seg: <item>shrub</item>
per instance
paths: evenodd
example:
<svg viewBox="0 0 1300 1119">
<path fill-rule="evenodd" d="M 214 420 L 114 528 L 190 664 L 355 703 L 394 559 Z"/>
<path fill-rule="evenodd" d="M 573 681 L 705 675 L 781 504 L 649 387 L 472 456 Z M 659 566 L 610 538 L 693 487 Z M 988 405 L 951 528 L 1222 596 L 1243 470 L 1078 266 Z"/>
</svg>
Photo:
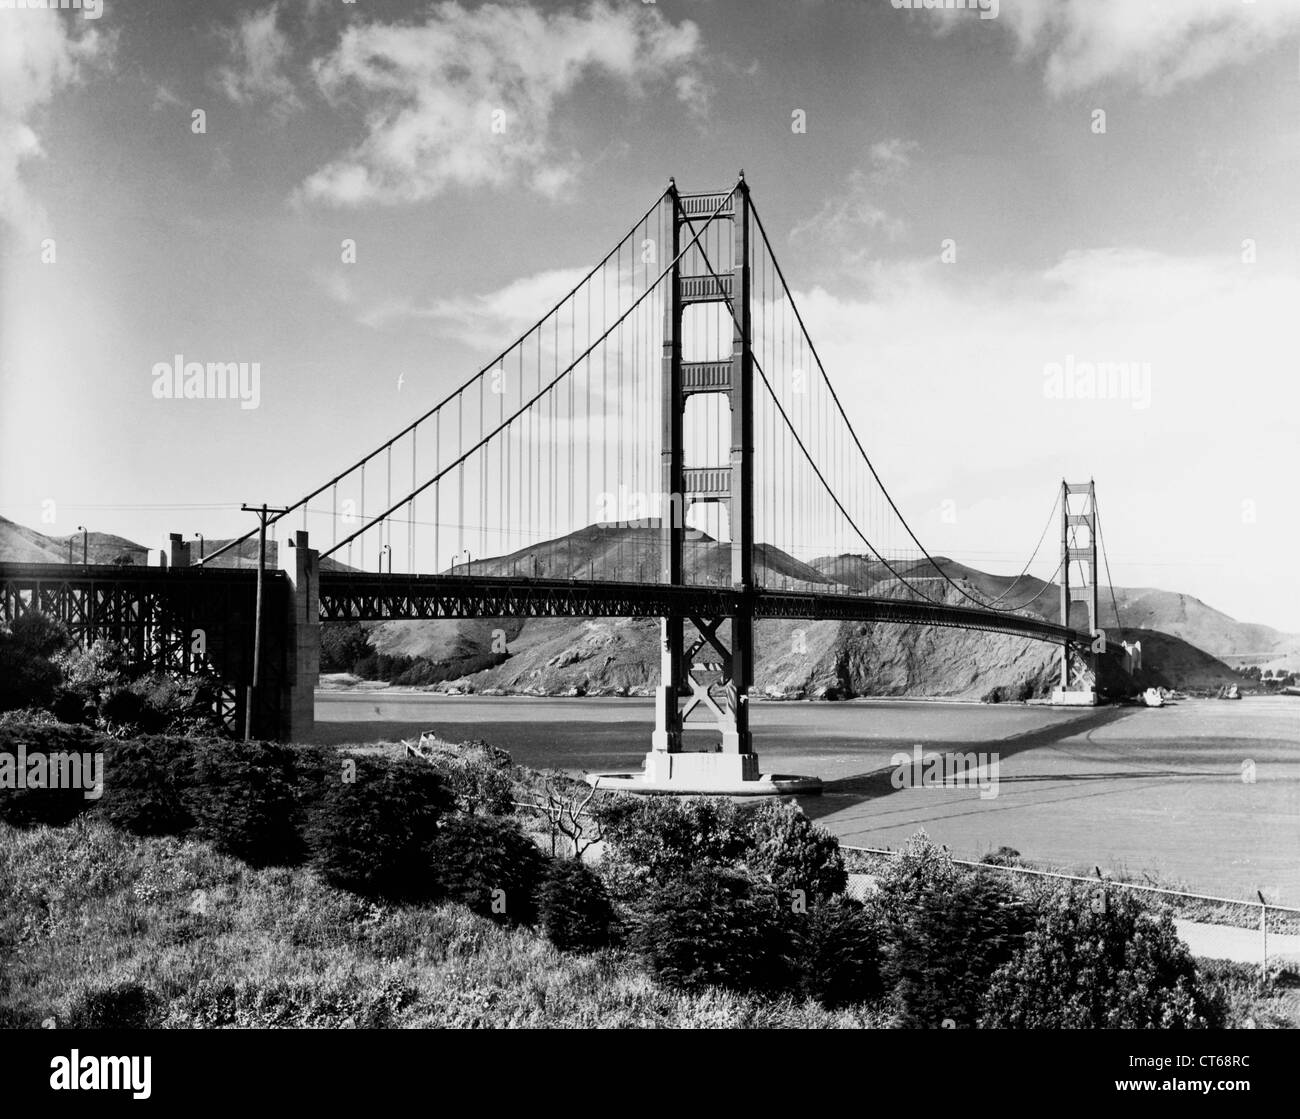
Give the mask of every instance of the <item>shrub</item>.
<svg viewBox="0 0 1300 1119">
<path fill-rule="evenodd" d="M 512 822 L 501 818 L 457 815 L 443 820 L 432 849 L 434 868 L 441 894 L 450 900 L 461 902 L 476 913 L 512 923 L 533 924 L 536 916 L 536 896 L 545 871 L 545 857 L 532 841 Z"/>
<path fill-rule="evenodd" d="M 11 633 L 0 630 L 0 711 L 29 707 L 47 707 L 55 700 L 62 678 L 58 667 L 46 657 L 32 651 Z"/>
<path fill-rule="evenodd" d="M 825 1006 L 832 1009 L 873 999 L 882 993 L 883 987 L 880 971 L 880 927 L 877 917 L 857 902 L 842 896 L 812 907 L 795 926 L 799 993 L 817 999 Z"/>
<path fill-rule="evenodd" d="M 75 996 L 69 1008 L 69 1027 L 84 1029 L 151 1029 L 160 1026 L 162 1004 L 160 998 L 150 989 L 136 982 L 122 982 L 111 985 L 84 989 Z"/>
<path fill-rule="evenodd" d="M 438 819 L 451 803 L 440 777 L 428 766 L 411 758 L 393 762 L 364 757 L 356 759 L 354 781 L 343 781 L 341 769 L 325 777 L 323 791 L 312 807 L 308 833 L 314 863 L 329 883 L 369 897 L 418 900 L 432 897 L 436 886 L 429 869 L 430 849 L 436 838 Z M 305 754 L 300 757 L 319 766 L 327 763 L 321 756 Z"/>
<path fill-rule="evenodd" d="M 540 925 L 547 936 L 556 947 L 564 951 L 583 952 L 595 951 L 610 944 L 614 916 L 608 895 L 599 877 L 575 858 L 552 861 L 539 890 L 537 907 Z"/>
<path fill-rule="evenodd" d="M 743 991 L 773 991 L 789 985 L 792 977 L 789 957 L 792 946 L 791 926 L 775 888 L 733 871 L 703 866 L 683 875 L 656 881 L 635 921 L 632 944 L 662 982 L 687 990 L 716 985 Z"/>
<path fill-rule="evenodd" d="M 891 860 L 877 881 L 878 891 L 870 902 L 890 930 L 902 924 L 927 892 L 945 889 L 959 877 L 960 870 L 953 862 L 947 849 L 932 842 L 923 828 L 910 837 L 897 857 Z"/>
<path fill-rule="evenodd" d="M 508 753 L 482 742 L 473 742 L 456 745 L 437 744 L 425 754 L 425 760 L 442 778 L 455 801 L 457 809 L 463 813 L 502 816 L 510 815 L 513 809 L 512 759 Z"/>
<path fill-rule="evenodd" d="M 1032 923 L 1032 913 L 1018 895 L 1000 882 L 981 874 L 963 874 L 940 886 L 927 886 L 915 900 L 909 913 L 891 926 L 882 972 L 892 988 L 902 1026 L 935 1028 L 948 1021 L 959 1027 L 974 1027 L 992 974 L 1016 953 Z"/>
<path fill-rule="evenodd" d="M 50 769 L 60 770 L 60 784 L 65 786 L 74 764 L 81 777 L 81 783 L 87 786 L 94 780 L 95 756 L 103 751 L 104 739 L 87 728 L 57 723 L 8 723 L 0 727 L 0 820 L 16 826 L 64 825 L 94 805 L 94 799 L 86 796 L 87 788 L 51 787 Z M 20 779 L 25 783 L 35 779 L 41 782 L 40 786 L 18 788 Z M 84 773 L 87 758 L 91 766 L 91 774 Z"/>
<path fill-rule="evenodd" d="M 1201 1028 L 1222 1026 L 1223 1002 L 1208 996 L 1199 986 L 1195 966 L 1168 913 L 1149 910 L 1128 892 L 1072 887 L 1058 890 L 1044 900 L 1022 948 L 994 974 L 984 1001 L 981 1025 L 998 1028 Z"/>
<path fill-rule="evenodd" d="M 186 738 L 153 736 L 110 743 L 105 764 L 105 792 L 96 809 L 112 824 L 136 835 L 184 835 L 195 823 L 188 804 L 194 787 L 194 744 Z"/>
<path fill-rule="evenodd" d="M 9 629 L 11 636 L 17 644 L 35 656 L 50 658 L 69 646 L 68 632 L 62 623 L 37 611 L 30 611 L 14 619 Z"/>
<path fill-rule="evenodd" d="M 794 803 L 768 801 L 740 818 L 754 846 L 747 859 L 749 868 L 785 892 L 800 890 L 811 900 L 823 901 L 843 892 L 848 882 L 838 841 L 834 836 L 812 823 Z"/>
<path fill-rule="evenodd" d="M 636 797 L 618 796 L 592 802 L 590 810 L 600 822 L 607 845 L 605 857 L 645 868 L 653 877 L 680 876 L 701 865 L 736 866 L 753 846 L 753 837 L 743 818 L 753 808 L 740 808 L 725 798 L 697 797 Z"/>
<path fill-rule="evenodd" d="M 66 650 L 55 658 L 61 672 L 66 690 L 97 710 L 108 692 L 122 683 L 127 664 L 123 650 L 113 642 L 99 639 L 86 648 Z"/>
<path fill-rule="evenodd" d="M 254 866 L 292 865 L 301 861 L 305 852 L 300 833 L 295 794 L 294 749 L 271 742 L 237 742 L 212 740 L 194 744 L 194 783 L 187 798 L 187 806 L 195 822 L 194 835 L 210 842 L 220 851 L 240 858 Z"/>
</svg>

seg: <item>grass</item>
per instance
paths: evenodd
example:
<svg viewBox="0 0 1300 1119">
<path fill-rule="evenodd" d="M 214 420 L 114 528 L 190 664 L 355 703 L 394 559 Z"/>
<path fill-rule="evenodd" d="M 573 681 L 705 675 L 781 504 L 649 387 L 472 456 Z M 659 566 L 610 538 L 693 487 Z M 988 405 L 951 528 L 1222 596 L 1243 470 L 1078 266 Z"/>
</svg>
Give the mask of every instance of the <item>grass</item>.
<svg viewBox="0 0 1300 1119">
<path fill-rule="evenodd" d="M 815 1002 L 753 997 L 719 990 L 687 995 L 663 988 L 630 956 L 617 949 L 586 957 L 563 955 L 533 931 L 501 927 L 458 906 L 380 907 L 324 885 L 310 869 L 254 870 L 197 842 L 129 837 L 98 821 L 82 818 L 66 828 L 20 830 L 0 825 L 0 895 L 8 899 L 0 916 L 0 1026 L 36 1027 L 48 1018 L 69 1025 L 84 992 L 124 982 L 142 984 L 157 995 L 158 1024 L 176 1028 L 203 1026 L 366 1027 L 881 1027 L 890 1021 L 886 1012 L 863 1007 L 830 1012 Z"/>
</svg>

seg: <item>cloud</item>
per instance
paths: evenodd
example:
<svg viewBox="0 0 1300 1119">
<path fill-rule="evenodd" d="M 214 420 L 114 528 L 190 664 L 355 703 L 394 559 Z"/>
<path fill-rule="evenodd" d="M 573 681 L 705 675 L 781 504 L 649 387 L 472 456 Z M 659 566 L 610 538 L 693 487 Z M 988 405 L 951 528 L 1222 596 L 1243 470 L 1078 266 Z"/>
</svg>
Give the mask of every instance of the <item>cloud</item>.
<svg viewBox="0 0 1300 1119">
<path fill-rule="evenodd" d="M 1168 585 L 1206 599 L 1221 608 L 1278 624 L 1276 588 L 1255 594 L 1259 572 L 1300 547 L 1296 520 L 1285 515 L 1294 479 L 1295 416 L 1300 408 L 1300 384 L 1288 368 L 1300 278 L 1285 269 L 1243 265 L 1239 256 L 1179 256 L 1125 247 L 1072 251 L 1043 268 L 1010 271 L 977 281 L 936 261 L 888 261 L 873 265 L 866 294 L 813 288 L 795 296 L 822 359 L 880 475 L 931 550 L 960 556 L 1007 550 L 1009 540 L 1033 541 L 1060 477 L 1096 478 L 1108 515 L 1106 533 L 1117 585 Z M 1148 394 L 1063 400 L 1048 393 L 1048 365 L 1073 362 L 1150 364 Z M 1189 522 L 1214 543 L 1221 565 L 1188 558 Z M 963 511 L 960 524 L 920 523 L 923 511 L 951 498 Z M 1245 499 L 1274 511 L 1256 523 L 1242 524 Z M 997 514 L 966 516 L 981 502 L 995 502 Z"/>
<path fill-rule="evenodd" d="M 223 93 L 233 102 L 243 105 L 269 103 L 278 114 L 285 115 L 301 107 L 301 102 L 286 71 L 290 50 L 287 38 L 277 25 L 278 5 L 273 4 L 267 8 L 244 15 L 235 27 L 222 31 L 233 61 L 217 69 L 216 80 Z"/>
<path fill-rule="evenodd" d="M 369 306 L 358 315 L 358 321 L 377 328 L 398 320 L 423 320 L 432 323 L 439 334 L 480 350 L 499 350 L 514 340 L 551 310 L 586 274 L 586 269 L 568 268 L 547 270 L 517 279 L 496 290 L 484 294 L 438 299 L 426 304 L 408 300 L 391 300 Z"/>
<path fill-rule="evenodd" d="M 883 190 L 902 175 L 911 163 L 911 156 L 920 146 L 914 141 L 892 138 L 872 144 L 868 150 L 868 165 L 856 168 L 851 172 L 844 187 L 828 200 L 814 216 L 795 226 L 790 233 L 790 241 L 821 246 L 834 251 L 843 265 L 852 266 L 860 264 L 869 252 L 868 239 L 876 235 L 895 241 L 906 232 L 906 223 L 885 210 L 877 200 Z"/>
<path fill-rule="evenodd" d="M 438 3 L 421 23 L 396 25 L 367 23 L 347 27 L 336 49 L 313 65 L 319 89 L 332 103 L 354 102 L 366 112 L 365 136 L 350 152 L 316 171 L 301 187 L 299 197 L 336 206 L 417 202 L 435 197 L 452 187 L 526 187 L 545 195 L 555 195 L 576 180 L 581 163 L 577 154 L 562 151 L 551 130 L 558 103 L 589 77 L 610 80 L 634 97 L 665 84 L 686 105 L 698 111 L 708 91 L 694 68 L 702 51 L 697 26 L 688 21 L 673 25 L 652 6 L 594 0 L 584 8 L 567 12 L 544 12 L 535 7 L 494 4 L 469 10 L 456 2 Z"/>
<path fill-rule="evenodd" d="M 999 22 L 1010 28 L 1024 57 L 1045 56 L 1045 83 L 1054 96 L 1082 90 L 1112 79 L 1157 96 L 1223 68 L 1248 61 L 1300 31 L 1300 0 L 1116 0 L 1009 0 L 1001 5 Z"/>
<path fill-rule="evenodd" d="M 38 133 L 30 121 L 59 91 L 79 81 L 84 66 L 107 59 L 113 40 L 79 20 L 67 21 L 50 12 L 26 18 L 6 17 L 0 40 L 0 219 L 19 232 L 33 229 L 45 222 L 43 210 L 27 191 L 20 178 L 21 163 L 44 155 Z"/>
</svg>

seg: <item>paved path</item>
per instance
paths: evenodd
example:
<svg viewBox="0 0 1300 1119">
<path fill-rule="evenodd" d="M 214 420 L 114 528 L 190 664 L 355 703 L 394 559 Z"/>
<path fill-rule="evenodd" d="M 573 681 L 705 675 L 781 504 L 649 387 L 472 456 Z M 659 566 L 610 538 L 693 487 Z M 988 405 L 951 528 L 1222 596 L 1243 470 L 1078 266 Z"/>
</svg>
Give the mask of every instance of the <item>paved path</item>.
<svg viewBox="0 0 1300 1119">
<path fill-rule="evenodd" d="M 1197 922 L 1175 918 L 1174 923 L 1179 935 L 1194 956 L 1201 958 L 1226 960 L 1259 965 L 1262 951 L 1261 935 L 1258 929 L 1249 929 Z M 1273 963 L 1283 959 L 1300 964 L 1300 935 L 1270 933 L 1267 942 L 1268 957 Z M 875 877 L 867 874 L 854 873 L 849 875 L 846 893 L 860 900 L 874 892 L 876 888 Z"/>
<path fill-rule="evenodd" d="M 1174 923 L 1182 940 L 1186 943 L 1194 956 L 1213 959 L 1221 959 L 1258 965 L 1261 961 L 1262 938 L 1258 928 L 1254 930 L 1175 919 Z M 1267 940 L 1267 949 L 1270 963 L 1285 959 L 1300 963 L 1300 935 L 1269 933 Z"/>
</svg>

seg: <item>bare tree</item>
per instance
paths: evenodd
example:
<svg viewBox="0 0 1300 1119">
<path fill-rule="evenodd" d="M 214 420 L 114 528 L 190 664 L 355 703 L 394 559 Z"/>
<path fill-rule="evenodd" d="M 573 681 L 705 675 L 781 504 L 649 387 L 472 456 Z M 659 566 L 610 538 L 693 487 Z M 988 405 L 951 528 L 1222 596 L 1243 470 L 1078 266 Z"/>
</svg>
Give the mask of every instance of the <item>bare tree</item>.
<svg viewBox="0 0 1300 1119">
<path fill-rule="evenodd" d="M 555 781 L 548 778 L 546 782 L 546 805 L 538 807 L 545 811 L 548 821 L 552 857 L 557 854 L 557 839 L 562 836 L 569 844 L 573 858 L 580 860 L 588 849 L 604 837 L 599 821 L 585 811 L 598 789 L 594 785 L 584 797 L 579 790 L 566 790 L 558 787 Z"/>
</svg>

